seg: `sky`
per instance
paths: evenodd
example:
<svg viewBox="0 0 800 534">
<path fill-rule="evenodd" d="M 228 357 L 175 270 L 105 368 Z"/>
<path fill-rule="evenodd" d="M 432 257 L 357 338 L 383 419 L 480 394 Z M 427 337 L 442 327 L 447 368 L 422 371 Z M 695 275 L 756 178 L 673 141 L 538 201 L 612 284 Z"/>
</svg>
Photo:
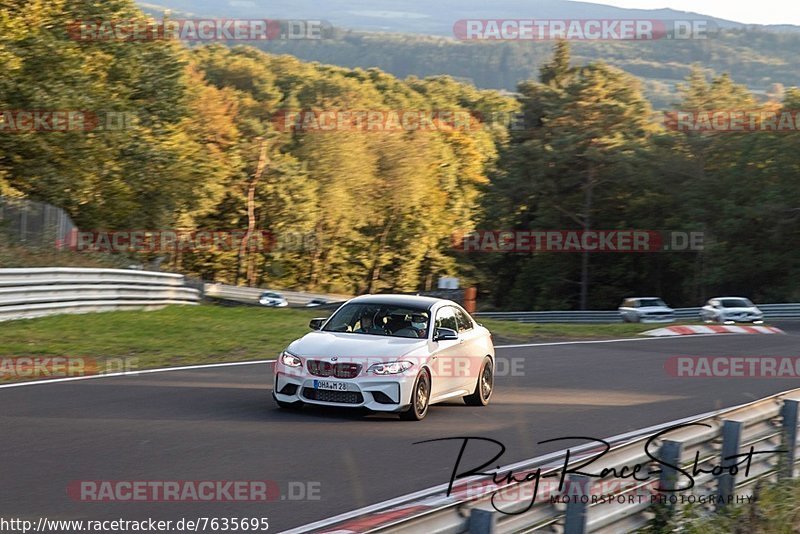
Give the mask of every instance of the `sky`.
<svg viewBox="0 0 800 534">
<path fill-rule="evenodd" d="M 688 11 L 749 24 L 789 24 L 800 25 L 800 0 L 644 0 L 581 0 L 593 3 L 609 5 L 627 8 L 652 9 L 669 8 L 680 11 Z"/>
</svg>

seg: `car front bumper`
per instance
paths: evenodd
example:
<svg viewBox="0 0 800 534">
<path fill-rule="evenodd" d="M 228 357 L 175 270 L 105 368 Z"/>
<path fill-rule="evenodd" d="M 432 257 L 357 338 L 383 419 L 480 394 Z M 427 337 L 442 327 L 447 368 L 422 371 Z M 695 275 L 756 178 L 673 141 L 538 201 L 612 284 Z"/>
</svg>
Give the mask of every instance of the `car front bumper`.
<svg viewBox="0 0 800 534">
<path fill-rule="evenodd" d="M 744 317 L 729 317 L 725 316 L 722 320 L 727 323 L 749 323 L 760 324 L 764 322 L 763 317 L 750 316 Z"/>
<path fill-rule="evenodd" d="M 284 366 L 277 364 L 283 369 L 275 369 L 273 395 L 276 400 L 289 403 L 301 402 L 309 404 L 350 408 L 363 408 L 377 412 L 402 412 L 410 406 L 413 387 L 416 377 L 415 373 L 408 373 L 384 376 L 367 376 L 361 375 L 353 379 L 339 379 L 332 377 L 320 377 L 312 375 L 306 371 L 291 369 L 287 371 Z M 315 383 L 320 381 L 331 381 L 346 384 L 346 391 L 319 389 Z"/>
<path fill-rule="evenodd" d="M 673 322 L 677 319 L 672 315 L 666 315 L 662 316 L 640 316 L 640 323 L 666 323 Z"/>
</svg>

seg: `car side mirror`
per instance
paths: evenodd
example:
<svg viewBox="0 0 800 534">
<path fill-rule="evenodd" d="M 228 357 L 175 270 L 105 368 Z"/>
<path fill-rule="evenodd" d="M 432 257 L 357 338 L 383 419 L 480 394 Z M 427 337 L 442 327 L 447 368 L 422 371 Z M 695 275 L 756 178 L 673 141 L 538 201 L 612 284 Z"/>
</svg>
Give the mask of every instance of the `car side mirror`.
<svg viewBox="0 0 800 534">
<path fill-rule="evenodd" d="M 328 318 L 312 318 L 309 323 L 309 327 L 313 330 L 320 330 L 327 319 Z"/>
<path fill-rule="evenodd" d="M 447 328 L 437 328 L 434 334 L 433 341 L 458 340 L 458 334 L 455 330 Z"/>
</svg>

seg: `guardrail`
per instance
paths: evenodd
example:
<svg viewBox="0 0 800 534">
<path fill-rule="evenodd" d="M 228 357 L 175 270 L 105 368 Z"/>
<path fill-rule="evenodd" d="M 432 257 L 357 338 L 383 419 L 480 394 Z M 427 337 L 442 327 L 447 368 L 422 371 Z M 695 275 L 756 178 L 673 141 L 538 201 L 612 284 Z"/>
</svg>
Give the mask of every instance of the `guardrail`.
<svg viewBox="0 0 800 534">
<path fill-rule="evenodd" d="M 447 484 L 288 531 L 293 534 L 304 532 L 401 533 L 409 532 L 496 534 L 537 531 L 570 534 L 627 532 L 649 525 L 663 525 L 687 503 L 699 503 L 702 497 L 717 510 L 752 495 L 753 486 L 760 481 L 794 478 L 798 472 L 798 408 L 800 404 L 800 388 L 741 406 L 668 423 L 609 440 L 609 450 L 592 443 L 499 469 L 501 475 L 512 470 L 517 481 L 502 486 L 493 482 L 492 477 L 473 477 L 457 480 L 450 495 L 446 496 Z M 566 471 L 580 471 L 585 474 L 568 474 L 563 488 L 557 488 L 561 475 Z M 532 499 L 536 474 L 539 478 L 538 499 Z M 748 464 L 739 456 L 752 451 L 761 453 L 752 455 Z M 601 479 L 585 475 L 599 475 L 605 468 L 611 475 Z M 689 480 L 685 473 L 693 474 L 694 485 L 688 490 Z M 630 475 L 640 467 L 637 478 Z M 700 507 L 707 514 L 711 509 Z"/>
<path fill-rule="evenodd" d="M 622 319 L 618 311 L 532 311 L 510 312 L 477 312 L 475 316 L 491 319 L 516 321 L 526 323 L 621 323 Z M 758 308 L 764 312 L 765 320 L 786 319 L 800 319 L 800 303 L 789 303 L 785 304 L 757 304 Z M 680 320 L 699 320 L 699 307 L 675 309 L 675 319 Z"/>
<path fill-rule="evenodd" d="M 16 268 L 12 269 L 0 269 L 0 321 L 28 318 L 67 313 L 82 313 L 128 309 L 155 309 L 171 304 L 196 304 L 199 299 L 199 291 L 185 286 L 183 275 L 156 272 L 114 269 L 68 268 Z"/>
<path fill-rule="evenodd" d="M 347 300 L 353 297 L 344 295 L 334 294 L 322 294 L 276 290 L 265 288 L 252 288 L 210 283 L 205 285 L 204 292 L 206 296 L 240 301 L 253 304 L 257 304 L 260 296 L 264 291 L 269 291 L 278 293 L 285 297 L 290 305 L 297 306 L 304 306 L 314 299 L 323 299 L 329 302 L 339 302 Z"/>
</svg>

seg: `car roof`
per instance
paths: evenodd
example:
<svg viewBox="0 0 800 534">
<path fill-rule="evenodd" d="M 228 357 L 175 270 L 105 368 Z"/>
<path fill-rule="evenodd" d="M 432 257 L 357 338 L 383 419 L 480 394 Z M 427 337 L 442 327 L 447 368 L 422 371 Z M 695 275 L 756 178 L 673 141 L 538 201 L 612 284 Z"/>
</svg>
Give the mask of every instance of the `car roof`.
<svg viewBox="0 0 800 534">
<path fill-rule="evenodd" d="M 376 294 L 374 295 L 364 295 L 351 299 L 348 303 L 367 304 L 380 304 L 402 306 L 430 308 L 439 303 L 454 304 L 453 302 L 443 299 L 432 297 L 414 295 L 392 294 Z"/>
<path fill-rule="evenodd" d="M 653 299 L 664 300 L 660 297 L 629 297 L 624 300 L 636 300 Z"/>
<path fill-rule="evenodd" d="M 735 296 L 724 296 L 720 297 L 714 297 L 708 300 L 734 299 L 748 300 L 751 300 L 747 297 Z"/>
</svg>

